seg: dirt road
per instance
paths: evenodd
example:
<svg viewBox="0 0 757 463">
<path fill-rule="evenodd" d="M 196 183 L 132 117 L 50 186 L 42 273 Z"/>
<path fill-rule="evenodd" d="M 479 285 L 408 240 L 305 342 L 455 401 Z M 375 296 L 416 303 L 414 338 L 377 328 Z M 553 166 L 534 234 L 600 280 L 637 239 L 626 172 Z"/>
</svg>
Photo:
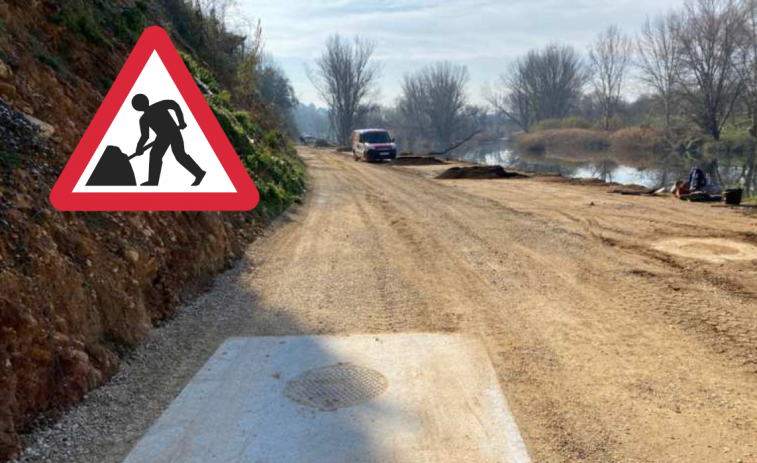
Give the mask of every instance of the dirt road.
<svg viewBox="0 0 757 463">
<path fill-rule="evenodd" d="M 64 436 L 74 448 L 55 461 L 120 461 L 211 352 L 227 335 L 419 332 L 461 332 L 478 336 L 484 341 L 534 462 L 757 462 L 757 260 L 757 216 L 721 207 L 687 204 L 665 198 L 626 197 L 608 194 L 606 186 L 587 186 L 551 178 L 441 181 L 432 179 L 441 167 L 395 167 L 352 162 L 351 158 L 327 151 L 304 149 L 312 177 L 309 198 L 250 248 L 246 261 L 226 276 L 142 350 L 114 383 L 94 393 L 84 405 L 63 420 L 57 429 L 41 433 L 26 460 L 41 461 L 58 451 Z M 96 431 L 91 422 L 113 418 L 107 431 Z M 137 406 L 123 397 L 138 397 Z"/>
</svg>

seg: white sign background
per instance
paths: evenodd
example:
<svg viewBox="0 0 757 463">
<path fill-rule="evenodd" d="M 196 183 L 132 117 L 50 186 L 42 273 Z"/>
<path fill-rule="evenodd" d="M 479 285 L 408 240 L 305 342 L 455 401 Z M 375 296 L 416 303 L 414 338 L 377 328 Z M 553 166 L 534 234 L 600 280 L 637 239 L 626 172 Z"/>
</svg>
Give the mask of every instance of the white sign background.
<svg viewBox="0 0 757 463">
<path fill-rule="evenodd" d="M 237 192 L 171 77 L 157 53 L 154 51 L 94 155 L 87 166 L 73 191 L 84 193 L 96 192 L 171 193 L 181 192 L 192 193 L 225 192 Z M 193 188 L 194 176 L 177 162 L 170 147 L 163 157 L 163 164 L 159 186 L 142 187 L 138 185 L 148 180 L 150 150 L 130 161 L 138 186 L 117 186 L 112 187 L 96 186 L 85 186 L 107 146 L 115 146 L 128 156 L 134 154 L 141 135 L 139 121 L 143 113 L 132 108 L 131 99 L 139 93 L 146 95 L 152 104 L 164 100 L 174 100 L 180 105 L 186 123 L 188 127 L 181 132 L 184 139 L 185 151 L 207 173 L 200 185 Z M 148 144 L 155 140 L 155 135 L 152 131 Z M 177 120 L 172 110 L 171 115 Z"/>
</svg>

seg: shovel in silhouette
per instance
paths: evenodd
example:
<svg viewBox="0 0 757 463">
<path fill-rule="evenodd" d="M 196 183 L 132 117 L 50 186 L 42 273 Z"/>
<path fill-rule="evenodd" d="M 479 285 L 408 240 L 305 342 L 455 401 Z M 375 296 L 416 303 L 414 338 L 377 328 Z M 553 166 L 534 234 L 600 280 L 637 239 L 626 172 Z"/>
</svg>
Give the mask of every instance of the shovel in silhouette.
<svg viewBox="0 0 757 463">
<path fill-rule="evenodd" d="M 112 146 L 108 146 L 89 179 L 86 184 L 88 186 L 138 186 L 130 160 L 142 154 L 153 146 L 154 142 L 144 146 L 142 153 L 136 153 L 130 156 L 123 153 L 118 147 Z"/>
</svg>

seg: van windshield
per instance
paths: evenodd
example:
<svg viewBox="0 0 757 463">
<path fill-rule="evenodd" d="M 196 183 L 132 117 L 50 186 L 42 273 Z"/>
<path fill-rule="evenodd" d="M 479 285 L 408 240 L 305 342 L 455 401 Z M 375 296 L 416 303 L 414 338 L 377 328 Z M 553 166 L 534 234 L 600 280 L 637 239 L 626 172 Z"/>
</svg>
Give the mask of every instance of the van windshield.
<svg viewBox="0 0 757 463">
<path fill-rule="evenodd" d="M 363 143 L 375 144 L 384 143 L 391 143 L 391 138 L 387 132 L 381 132 L 377 131 L 375 132 L 366 132 L 362 134 L 361 139 Z"/>
</svg>

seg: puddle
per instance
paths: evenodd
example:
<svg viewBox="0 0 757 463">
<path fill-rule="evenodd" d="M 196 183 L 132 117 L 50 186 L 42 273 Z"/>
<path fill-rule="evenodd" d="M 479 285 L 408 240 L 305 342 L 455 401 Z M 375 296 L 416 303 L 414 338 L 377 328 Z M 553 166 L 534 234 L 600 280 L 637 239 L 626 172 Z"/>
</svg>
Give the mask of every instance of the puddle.
<svg viewBox="0 0 757 463">
<path fill-rule="evenodd" d="M 654 244 L 653 248 L 657 250 L 681 257 L 701 260 L 718 264 L 737 261 L 744 261 L 757 260 L 757 247 L 746 243 L 719 238 L 677 238 L 661 241 Z"/>
</svg>

